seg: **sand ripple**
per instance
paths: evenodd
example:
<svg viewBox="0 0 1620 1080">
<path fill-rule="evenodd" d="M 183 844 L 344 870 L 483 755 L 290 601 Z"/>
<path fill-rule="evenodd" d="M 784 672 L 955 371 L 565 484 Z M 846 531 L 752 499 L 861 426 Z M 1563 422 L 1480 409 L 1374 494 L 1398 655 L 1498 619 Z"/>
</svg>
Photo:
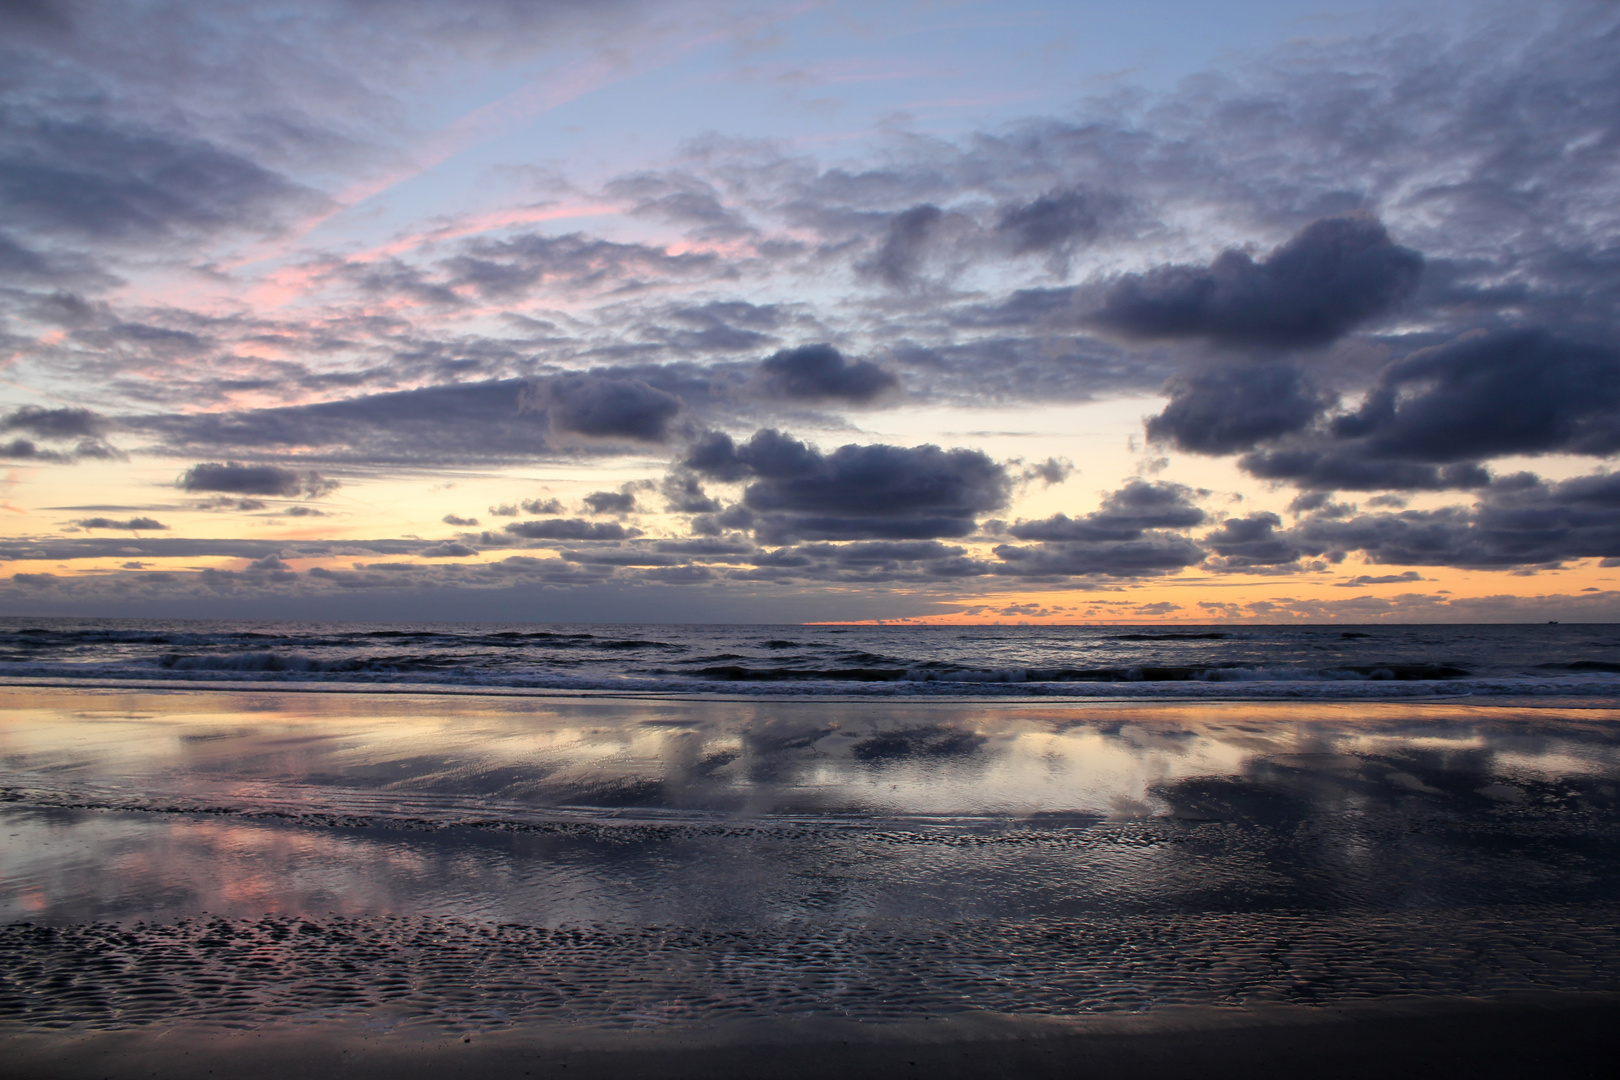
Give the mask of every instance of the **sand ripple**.
<svg viewBox="0 0 1620 1080">
<path fill-rule="evenodd" d="M 107 1030 L 186 1020 L 230 1026 L 367 1014 L 384 1027 L 404 1019 L 463 1031 L 539 1022 L 621 1027 L 791 1016 L 895 1020 L 971 1011 L 1068 1016 L 1178 1004 L 1330 1003 L 1395 994 L 1492 994 L 1541 989 L 1620 989 L 1620 905 L 1594 904 L 1347 915 L 1277 912 L 892 926 L 806 923 L 738 929 L 539 927 L 417 917 L 188 919 L 162 924 L 11 925 L 0 928 L 0 1016 L 29 1027 Z"/>
</svg>

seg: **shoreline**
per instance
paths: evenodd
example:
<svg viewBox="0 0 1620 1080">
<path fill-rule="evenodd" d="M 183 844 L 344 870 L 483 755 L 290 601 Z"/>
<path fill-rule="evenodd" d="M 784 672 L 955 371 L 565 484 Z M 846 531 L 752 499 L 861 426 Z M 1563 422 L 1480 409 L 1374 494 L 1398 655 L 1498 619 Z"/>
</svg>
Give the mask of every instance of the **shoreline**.
<svg viewBox="0 0 1620 1080">
<path fill-rule="evenodd" d="M 1488 997 L 1394 997 L 1325 1006 L 1165 1007 L 1129 1014 L 1060 1019 L 974 1012 L 943 1020 L 883 1024 L 787 1019 L 680 1030 L 595 1030 L 559 1025 L 528 1025 L 475 1033 L 368 1026 L 365 1020 L 273 1023 L 235 1030 L 180 1024 L 97 1034 L 0 1028 L 0 1049 L 15 1080 L 68 1076 L 264 1077 L 335 1076 L 405 1080 L 456 1075 L 685 1080 L 716 1076 L 788 1078 L 921 1076 L 940 1078 L 1105 1076 L 1127 1080 L 1294 1075 L 1324 1078 L 1415 1075 L 1483 1080 L 1530 1075 L 1601 1076 L 1620 1045 L 1620 992 L 1544 992 Z"/>
<path fill-rule="evenodd" d="M 909 693 L 795 692 L 791 690 L 753 693 L 592 688 L 525 687 L 438 683 L 215 679 L 56 678 L 0 675 L 0 689 L 48 689 L 93 691 L 253 693 L 506 698 L 525 699 L 756 704 L 919 705 L 1040 708 L 1070 706 L 1185 706 L 1214 704 L 1357 706 L 1434 704 L 1525 709 L 1620 710 L 1620 686 L 1611 694 L 1592 693 L 1586 687 L 1556 687 L 1551 691 L 1479 695 L 1465 688 L 1449 693 L 1355 693 L 1349 690 L 1309 693 L 1304 688 L 1411 685 L 1398 682 L 1322 681 L 1287 681 L 1202 684 L 1221 687 L 1300 688 L 1297 692 L 1241 693 L 1211 691 L 1202 693 L 1069 694 L 1054 692 L 1018 694 L 1002 691 L 975 694 L 934 690 Z M 1174 683 L 1124 683 L 1131 687 L 1173 685 Z"/>
</svg>

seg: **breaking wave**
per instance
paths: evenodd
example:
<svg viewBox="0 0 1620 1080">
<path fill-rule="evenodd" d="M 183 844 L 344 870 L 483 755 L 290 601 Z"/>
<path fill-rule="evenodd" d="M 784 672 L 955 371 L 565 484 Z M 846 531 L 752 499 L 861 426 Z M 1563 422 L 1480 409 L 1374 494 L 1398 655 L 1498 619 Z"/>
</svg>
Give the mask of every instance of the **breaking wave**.
<svg viewBox="0 0 1620 1080">
<path fill-rule="evenodd" d="M 1412 696 L 1427 694 L 1620 696 L 1620 631 L 1608 626 L 1441 626 L 1157 628 L 1141 627 L 634 626 L 280 623 L 0 619 L 0 677 L 24 680 L 96 680 L 432 687 L 439 691 L 612 691 L 661 694 L 1127 697 Z"/>
</svg>

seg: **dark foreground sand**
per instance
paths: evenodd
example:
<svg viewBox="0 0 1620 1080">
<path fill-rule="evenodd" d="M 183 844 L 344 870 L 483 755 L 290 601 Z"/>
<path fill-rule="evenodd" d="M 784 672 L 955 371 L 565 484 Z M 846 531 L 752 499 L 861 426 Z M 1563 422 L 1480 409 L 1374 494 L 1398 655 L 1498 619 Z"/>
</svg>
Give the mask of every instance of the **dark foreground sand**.
<svg viewBox="0 0 1620 1080">
<path fill-rule="evenodd" d="M 724 1031 L 625 1032 L 516 1029 L 464 1037 L 371 1031 L 340 1024 L 281 1025 L 231 1032 L 180 1025 L 114 1033 L 0 1032 L 0 1071 L 13 1080 L 54 1077 L 191 1078 L 379 1077 L 394 1080 L 454 1077 L 680 1078 L 959 1077 L 1107 1077 L 1122 1080 L 1418 1077 L 1496 1078 L 1612 1076 L 1620 1058 L 1620 994 L 1569 993 L 1495 999 L 1396 999 L 1327 1007 L 1278 1006 L 1261 1009 L 1164 1009 L 1141 1015 L 1068 1021 L 969 1015 L 946 1022 L 881 1025 L 785 1021 Z"/>
</svg>

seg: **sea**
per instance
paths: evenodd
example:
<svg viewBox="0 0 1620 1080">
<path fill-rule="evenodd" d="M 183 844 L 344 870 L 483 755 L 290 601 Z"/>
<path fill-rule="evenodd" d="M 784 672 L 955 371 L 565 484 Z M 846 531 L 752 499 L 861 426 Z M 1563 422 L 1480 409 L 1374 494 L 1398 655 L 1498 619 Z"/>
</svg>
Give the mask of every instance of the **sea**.
<svg viewBox="0 0 1620 1080">
<path fill-rule="evenodd" d="M 1620 978 L 1620 627 L 1607 625 L 749 626 L 227 622 L 13 618 L 0 621 L 0 1034 L 163 1031 L 180 1024 L 243 1032 L 340 1022 L 375 1038 L 394 1033 L 714 1034 L 739 1024 L 951 1024 L 984 1017 L 1070 1019 L 1182 1009 L 1315 1008 L 1370 1001 L 1615 993 Z"/>
<path fill-rule="evenodd" d="M 431 687 L 441 691 L 535 690 L 677 694 L 973 698 L 1405 698 L 1430 695 L 1612 695 L 1620 690 L 1620 626 L 1604 624 L 1490 625 L 989 626 L 358 623 L 233 622 L 0 618 L 0 678 L 39 680 L 292 683 Z"/>
</svg>

